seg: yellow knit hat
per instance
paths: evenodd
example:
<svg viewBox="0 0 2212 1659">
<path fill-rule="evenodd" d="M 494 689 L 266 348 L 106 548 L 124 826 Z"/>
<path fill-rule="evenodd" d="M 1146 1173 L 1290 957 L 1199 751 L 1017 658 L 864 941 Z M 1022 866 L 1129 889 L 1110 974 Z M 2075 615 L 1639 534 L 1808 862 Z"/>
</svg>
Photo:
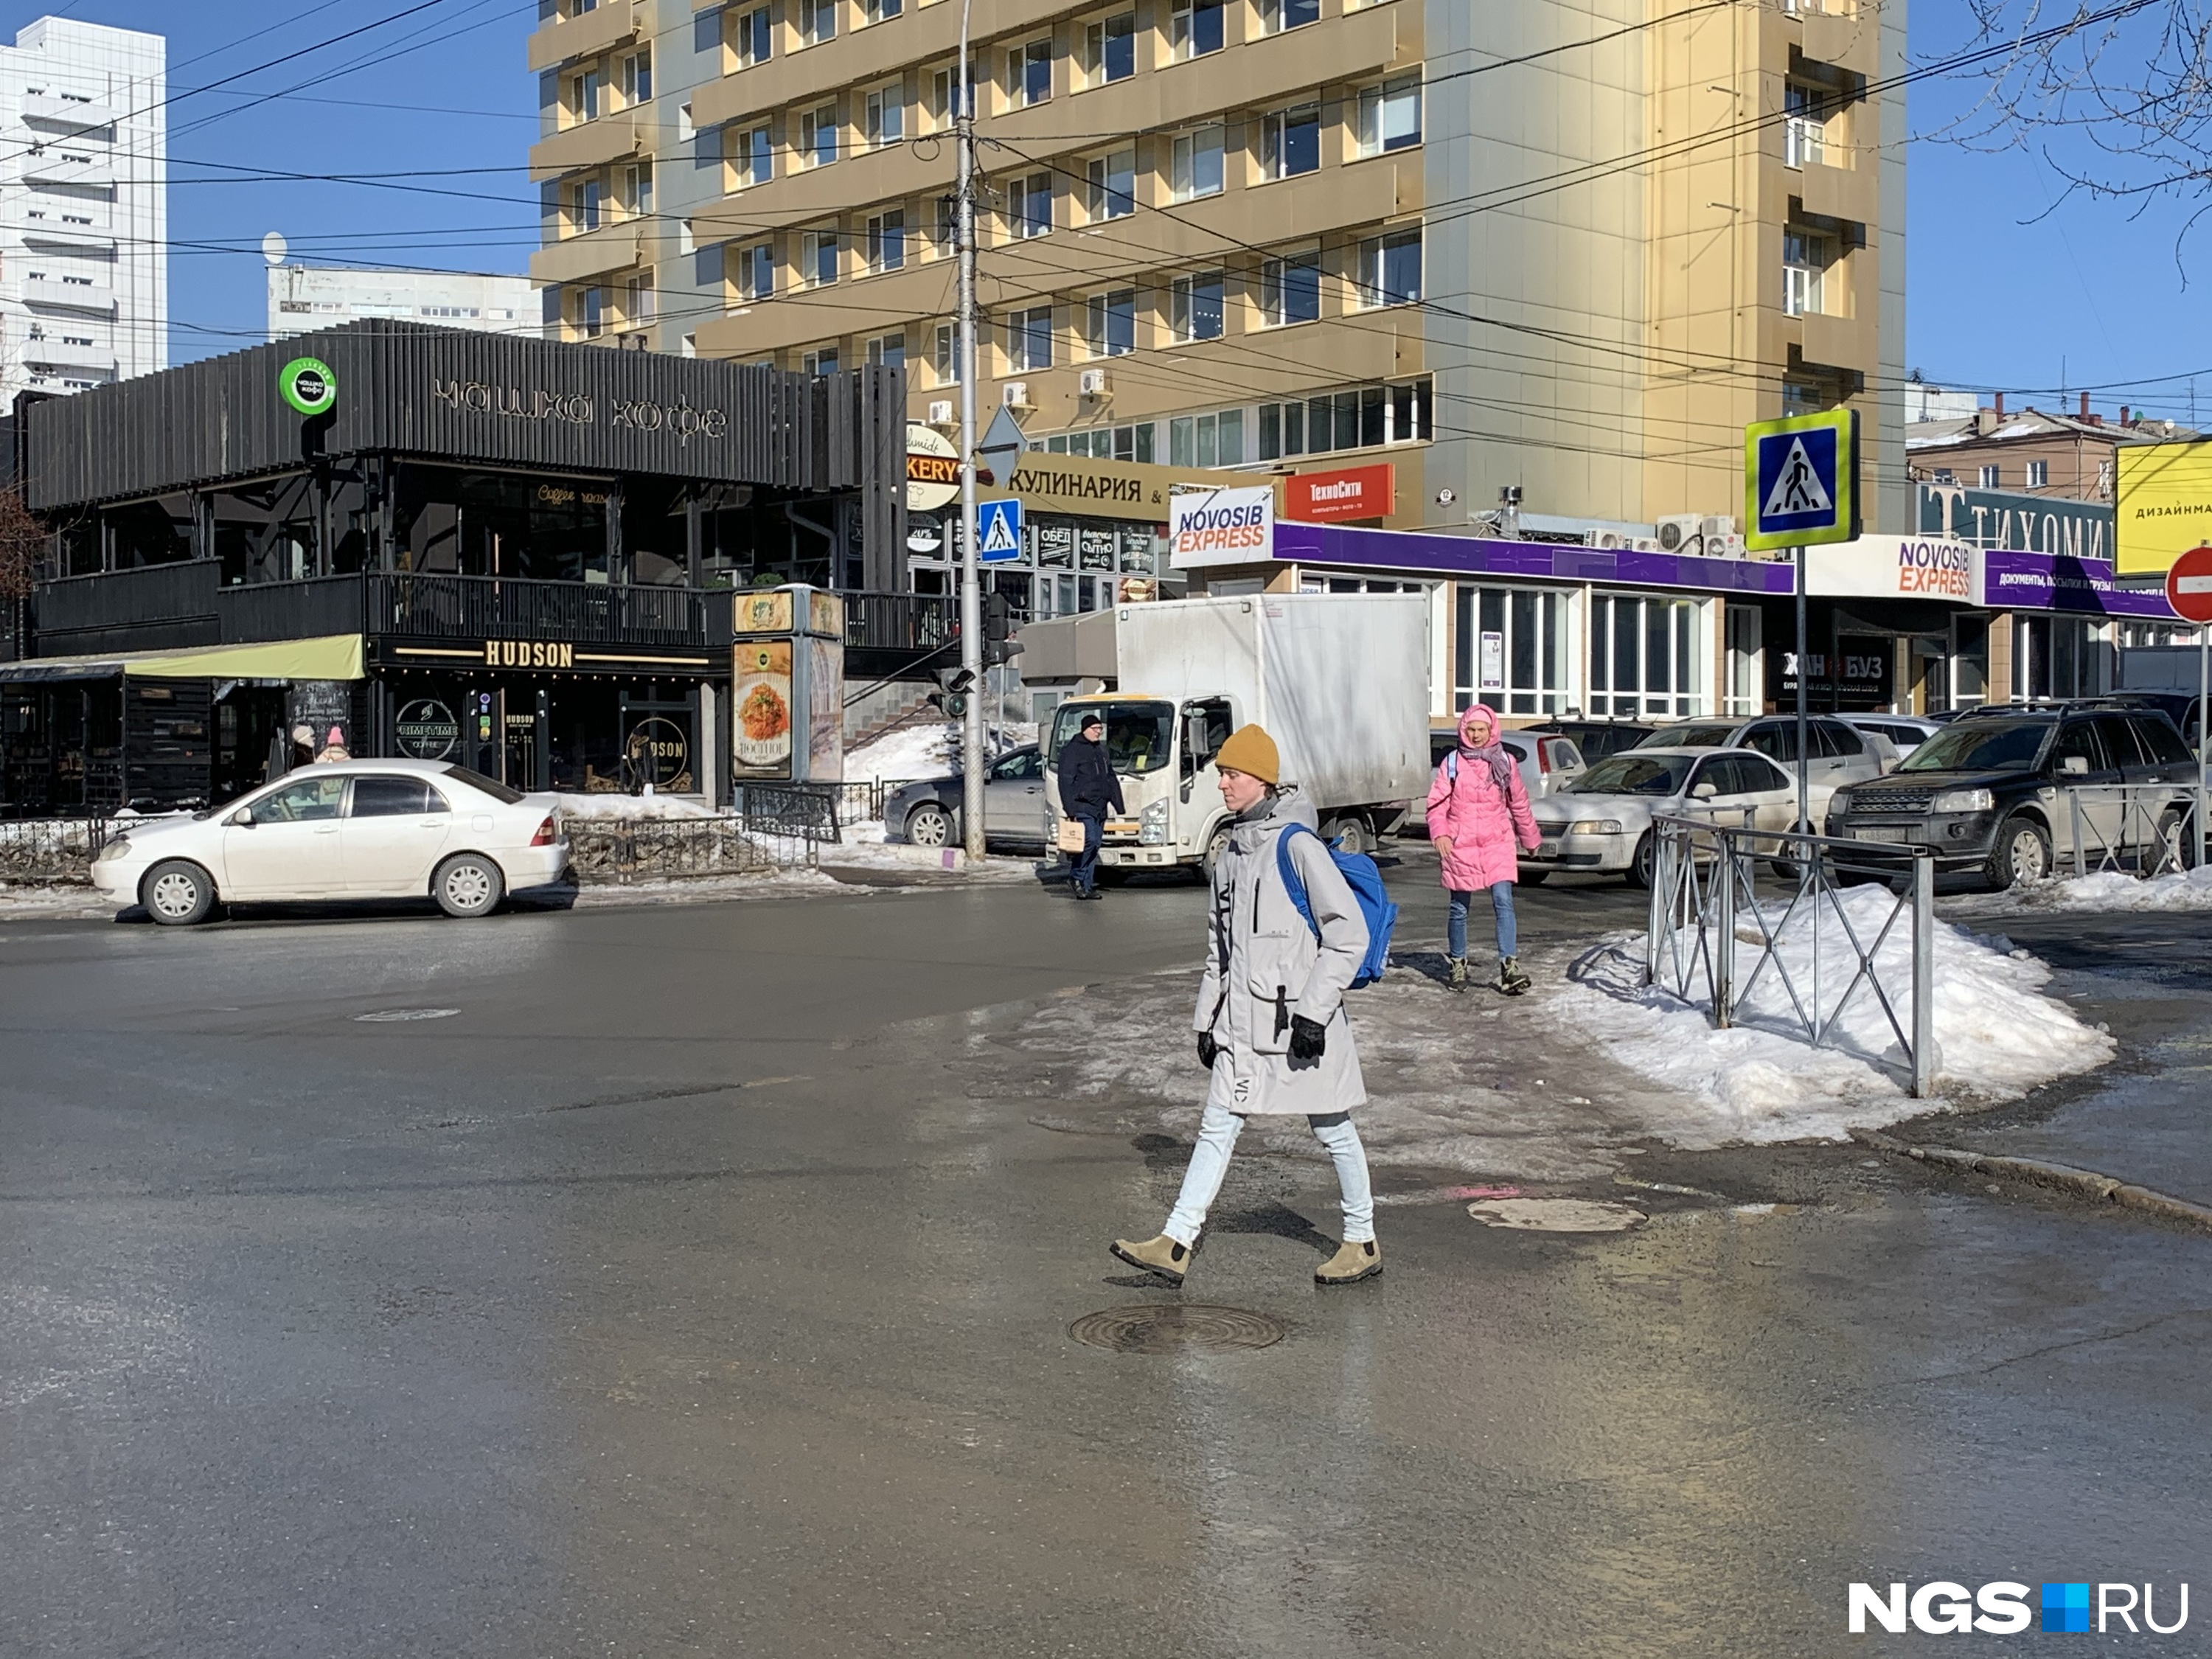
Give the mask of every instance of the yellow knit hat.
<svg viewBox="0 0 2212 1659">
<path fill-rule="evenodd" d="M 1232 733 L 1213 757 L 1217 768 L 1241 772 L 1272 786 L 1279 783 L 1280 760 L 1277 744 L 1269 734 L 1257 724 L 1247 724 Z"/>
</svg>

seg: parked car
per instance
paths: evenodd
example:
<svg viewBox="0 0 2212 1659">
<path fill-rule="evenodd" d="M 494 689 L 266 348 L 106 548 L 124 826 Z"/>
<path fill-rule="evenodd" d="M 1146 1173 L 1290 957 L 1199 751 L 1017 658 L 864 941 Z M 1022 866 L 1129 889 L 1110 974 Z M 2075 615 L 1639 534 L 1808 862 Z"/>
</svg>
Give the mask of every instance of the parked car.
<svg viewBox="0 0 2212 1659">
<path fill-rule="evenodd" d="M 986 772 L 984 824 L 987 842 L 1030 849 L 1042 848 L 1048 835 L 1042 763 L 1039 746 L 1033 744 L 1012 749 L 989 763 Z M 961 818 L 964 783 L 963 774 L 907 783 L 885 799 L 884 818 L 886 839 L 932 848 L 956 846 L 963 838 Z"/>
<path fill-rule="evenodd" d="M 1836 717 L 1861 732 L 1870 732 L 1887 739 L 1899 762 L 1911 754 L 1915 748 L 1942 728 L 1939 721 L 1917 716 L 1877 714 L 1842 714 Z"/>
<path fill-rule="evenodd" d="M 1879 777 L 1896 765 L 1895 751 L 1886 738 L 1857 730 L 1832 715 L 1810 716 L 1807 732 L 1814 750 L 1806 771 L 1811 827 L 1825 820 L 1831 795 L 1841 786 Z M 1796 769 L 1796 720 L 1794 714 L 1762 716 L 1755 719 L 1690 720 L 1662 727 L 1630 753 L 1646 748 L 1743 747 L 1761 754 L 1789 771 Z"/>
<path fill-rule="evenodd" d="M 526 794 L 458 765 L 394 759 L 315 763 L 211 811 L 137 823 L 106 846 L 92 866 L 91 884 L 105 896 L 121 903 L 140 902 L 157 923 L 173 926 L 204 921 L 219 902 L 428 896 L 457 918 L 487 915 L 509 894 L 560 883 L 568 869 L 568 847 L 558 834 L 552 797 Z"/>
<path fill-rule="evenodd" d="M 1522 730 L 1540 733 L 1555 733 L 1572 739 L 1585 764 L 1593 764 L 1649 737 L 1657 728 L 1650 723 L 1627 720 L 1562 718 L 1552 719 Z"/>
<path fill-rule="evenodd" d="M 1535 854 L 1522 856 L 1521 880 L 1538 883 L 1554 871 L 1622 873 L 1633 886 L 1648 888 L 1653 880 L 1656 846 L 1652 821 L 1661 815 L 1715 816 L 1722 823 L 1786 831 L 1796 815 L 1796 779 L 1764 756 L 1745 749 L 1636 747 L 1598 762 L 1565 788 L 1531 805 L 1542 839 Z"/>
<path fill-rule="evenodd" d="M 2115 691 L 2101 701 L 2123 708 L 2148 708 L 2163 711 L 2181 733 L 2185 744 L 2194 749 L 2198 740 L 2198 700 L 2193 693 L 2154 690 Z"/>
<path fill-rule="evenodd" d="M 2092 702 L 2041 707 L 2002 706 L 1966 711 L 1923 744 L 1890 776 L 1837 790 L 1826 818 L 1827 835 L 1874 842 L 1933 847 L 1938 871 L 1978 869 L 1998 889 L 2045 878 L 2073 848 L 2073 811 L 2063 791 L 2074 785 L 2148 785 L 2151 795 L 2137 812 L 2124 812 L 2118 790 L 2085 799 L 2081 811 L 2098 846 L 2149 848 L 2167 841 L 2183 849 L 2192 848 L 2196 762 L 2168 716 L 2160 709 Z M 2172 785 L 2170 799 L 2157 792 Z"/>
<path fill-rule="evenodd" d="M 1500 741 L 1516 758 L 1526 789 L 1532 800 L 1565 787 L 1586 769 L 1584 760 L 1573 739 L 1555 734 L 1518 730 L 1501 733 Z M 1455 731 L 1431 731 L 1431 773 L 1457 747 Z"/>
</svg>

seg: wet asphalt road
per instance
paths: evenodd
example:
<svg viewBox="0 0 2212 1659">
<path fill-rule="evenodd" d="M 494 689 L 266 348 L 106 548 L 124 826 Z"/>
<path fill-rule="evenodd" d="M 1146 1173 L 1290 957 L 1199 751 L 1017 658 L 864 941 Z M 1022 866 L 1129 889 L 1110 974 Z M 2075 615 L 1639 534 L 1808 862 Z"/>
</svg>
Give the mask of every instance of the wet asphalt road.
<svg viewBox="0 0 2212 1659">
<path fill-rule="evenodd" d="M 1320 1159 L 1241 1162 L 1187 1299 L 1261 1314 L 1286 1333 L 1266 1349 L 1160 1356 L 1099 1352 L 1066 1334 L 1081 1315 L 1178 1299 L 1139 1284 L 1102 1249 L 1114 1233 L 1152 1231 L 1181 1170 L 1182 1148 L 1034 1127 L 1035 1104 L 963 1084 L 1012 1005 L 1188 961 L 1199 910 L 1189 889 L 1127 890 L 1094 907 L 1019 888 L 507 916 L 471 926 L 415 916 L 250 921 L 189 933 L 87 923 L 1 927 L 0 1654 L 78 1656 L 1162 1656 L 1905 1654 L 1929 1639 L 1843 1634 L 1848 1582 L 2201 1578 L 2212 1552 L 2205 1376 L 2212 1239 L 1816 1147 L 1646 1159 L 1649 1176 L 1733 1200 L 1661 1199 L 1642 1231 L 1572 1237 L 1485 1231 L 1453 1203 L 1387 1207 L 1383 1279 L 1325 1294 L 1309 1278 L 1334 1197 Z M 2203 1032 L 2203 944 L 2167 926 L 2158 985 L 2118 989 L 2133 1069 L 1990 1127 L 2027 1135 L 2113 1088 L 2107 1125 Z M 1635 925 L 1631 895 L 1568 887 L 1522 895 L 1529 931 Z M 2212 1651 L 2200 1607 L 2188 1632 L 2118 1644 L 2148 1655 Z M 2033 1637 L 1973 1638 L 1978 1653 L 2042 1652 Z"/>
</svg>

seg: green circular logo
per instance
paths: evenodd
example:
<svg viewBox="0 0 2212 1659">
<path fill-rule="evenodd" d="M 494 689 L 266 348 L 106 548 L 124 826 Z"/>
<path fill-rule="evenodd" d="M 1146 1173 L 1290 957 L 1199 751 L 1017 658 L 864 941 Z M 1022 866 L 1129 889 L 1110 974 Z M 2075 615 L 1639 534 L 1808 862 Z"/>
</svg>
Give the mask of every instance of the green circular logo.
<svg viewBox="0 0 2212 1659">
<path fill-rule="evenodd" d="M 328 412 L 335 404 L 337 389 L 335 374 L 326 364 L 313 357 L 299 357 L 286 363 L 279 374 L 279 387 L 282 397 L 296 412 L 311 416 Z"/>
</svg>

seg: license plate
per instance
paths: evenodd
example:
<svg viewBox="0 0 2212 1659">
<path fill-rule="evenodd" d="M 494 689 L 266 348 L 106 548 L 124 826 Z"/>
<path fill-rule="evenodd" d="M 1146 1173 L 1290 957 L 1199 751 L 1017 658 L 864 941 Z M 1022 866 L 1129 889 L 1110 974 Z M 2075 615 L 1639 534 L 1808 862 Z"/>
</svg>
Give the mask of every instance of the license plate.
<svg viewBox="0 0 2212 1659">
<path fill-rule="evenodd" d="M 1851 831 L 1853 838 L 1862 841 L 1875 842 L 1905 842 L 1912 839 L 1909 829 L 1904 826 L 1856 826 Z"/>
<path fill-rule="evenodd" d="M 1560 843 L 1557 839 L 1547 839 L 1540 842 L 1536 854 L 1539 858 L 1551 859 L 1559 857 Z"/>
</svg>

